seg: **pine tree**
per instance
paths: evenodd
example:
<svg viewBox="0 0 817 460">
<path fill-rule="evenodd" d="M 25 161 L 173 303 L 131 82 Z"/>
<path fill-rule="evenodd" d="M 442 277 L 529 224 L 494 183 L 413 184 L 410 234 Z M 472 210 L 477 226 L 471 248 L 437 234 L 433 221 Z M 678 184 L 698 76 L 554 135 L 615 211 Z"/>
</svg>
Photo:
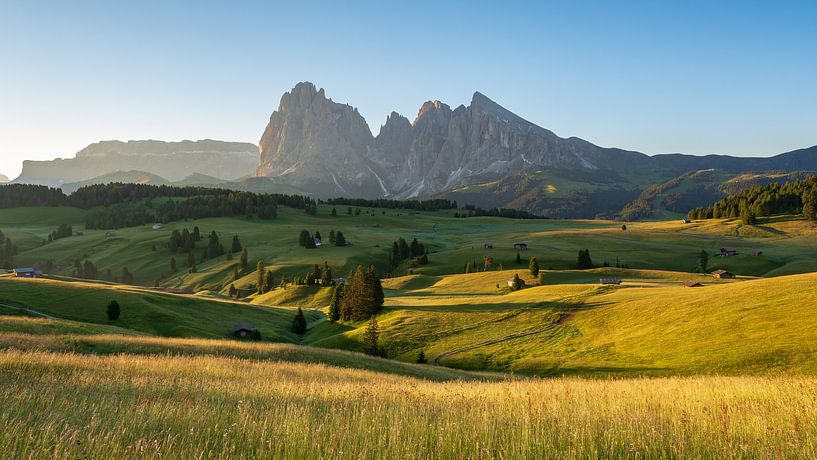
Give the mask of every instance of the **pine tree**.
<svg viewBox="0 0 817 460">
<path fill-rule="evenodd" d="M 512 283 L 512 290 L 517 291 L 517 290 L 521 290 L 524 286 L 523 282 L 517 273 L 516 275 L 515 273 Z"/>
<path fill-rule="evenodd" d="M 303 247 L 307 247 L 309 240 L 312 240 L 312 237 L 308 231 L 304 229 L 300 231 L 299 238 L 299 245 Z M 313 243 L 314 245 L 314 241 L 313 239 Z"/>
<path fill-rule="evenodd" d="M 238 253 L 242 251 L 242 246 L 239 239 L 238 235 L 234 235 L 232 240 L 231 249 L 231 253 Z"/>
<path fill-rule="evenodd" d="M 231 284 L 229 288 L 229 296 L 236 299 L 238 292 L 234 284 Z"/>
<path fill-rule="evenodd" d="M 188 267 L 192 267 L 195 263 L 195 258 L 192 252 L 191 252 L 189 253 L 188 254 L 187 261 L 187 265 Z"/>
<path fill-rule="evenodd" d="M 701 273 L 708 273 L 708 254 L 703 248 L 699 254 L 698 264 L 696 270 Z"/>
<path fill-rule="evenodd" d="M 537 277 L 540 269 L 536 258 L 534 257 L 530 259 L 529 264 L 529 270 L 531 274 L 533 277 Z"/>
<path fill-rule="evenodd" d="M 256 287 L 258 294 L 262 294 L 268 291 L 265 285 L 266 281 L 266 269 L 264 264 L 261 260 L 257 262 L 256 270 L 257 280 Z"/>
<path fill-rule="evenodd" d="M 274 289 L 274 276 L 272 272 L 268 270 L 266 273 L 266 278 L 264 288 L 266 293 Z"/>
<path fill-rule="evenodd" d="M 593 268 L 592 260 L 588 249 L 578 251 L 577 266 L 578 269 L 589 269 Z"/>
<path fill-rule="evenodd" d="M 201 240 L 201 234 L 198 226 L 194 226 L 193 231 L 191 235 L 193 242 L 197 242 Z"/>
<path fill-rule="evenodd" d="M 378 313 L 382 310 L 384 302 L 384 293 L 381 282 L 375 271 L 374 265 L 370 265 L 365 278 L 366 296 L 367 301 L 370 302 L 369 314 L 374 315 Z"/>
<path fill-rule="evenodd" d="M 343 291 L 344 285 L 342 284 L 334 287 L 333 289 L 329 311 L 329 320 L 332 322 L 337 322 L 341 317 L 341 303 L 343 295 Z"/>
<path fill-rule="evenodd" d="M 372 316 L 363 335 L 363 352 L 369 355 L 376 356 L 380 355 L 379 338 L 379 329 L 376 317 Z"/>
<path fill-rule="evenodd" d="M 803 205 L 802 212 L 805 218 L 811 221 L 817 221 L 817 190 L 811 189 L 802 196 Z"/>
<path fill-rule="evenodd" d="M 178 269 L 177 264 L 175 257 L 171 257 L 170 266 L 172 274 L 173 273 L 177 272 Z"/>
<path fill-rule="evenodd" d="M 245 269 L 247 267 L 248 263 L 248 252 L 246 248 L 246 247 L 242 249 L 240 260 L 240 265 L 241 269 Z"/>
<path fill-rule="evenodd" d="M 333 245 L 336 243 L 336 235 L 333 229 L 330 229 L 329 236 L 329 242 L 332 246 Z"/>
<path fill-rule="evenodd" d="M 342 232 L 338 231 L 336 235 L 336 239 L 335 244 L 337 246 L 346 246 L 347 244 L 346 240 Z"/>
<path fill-rule="evenodd" d="M 337 211 L 335 207 L 333 207 L 331 211 L 331 216 L 337 216 Z"/>
<path fill-rule="evenodd" d="M 416 361 L 417 364 L 426 364 L 429 362 L 428 361 L 424 352 L 425 351 L 421 349 L 418 354 Z"/>
<path fill-rule="evenodd" d="M 120 316 L 120 306 L 116 300 L 111 300 L 107 306 L 106 312 L 108 319 L 112 321 L 117 320 Z"/>
<path fill-rule="evenodd" d="M 291 329 L 293 333 L 301 335 L 306 331 L 307 327 L 307 322 L 302 310 L 299 306 L 297 312 L 293 320 Z"/>
<path fill-rule="evenodd" d="M 521 255 L 519 252 L 517 252 L 516 257 L 516 264 L 522 264 L 522 260 Z"/>
</svg>

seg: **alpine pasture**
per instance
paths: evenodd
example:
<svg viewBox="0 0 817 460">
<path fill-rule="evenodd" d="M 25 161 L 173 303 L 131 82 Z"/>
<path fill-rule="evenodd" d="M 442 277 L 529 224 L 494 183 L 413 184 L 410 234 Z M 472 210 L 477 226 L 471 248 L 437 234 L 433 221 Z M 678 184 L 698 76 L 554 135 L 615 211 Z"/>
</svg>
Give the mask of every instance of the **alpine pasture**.
<svg viewBox="0 0 817 460">
<path fill-rule="evenodd" d="M 114 234 L 81 228 L 85 211 L 68 208 L 24 208 L 0 210 L 0 229 L 19 246 L 16 266 L 34 266 L 48 259 L 56 269 L 43 279 L 24 280 L 0 275 L 0 434 L 0 455 L 5 458 L 79 457 L 336 458 L 762 457 L 811 458 L 817 449 L 816 314 L 817 250 L 814 225 L 796 216 L 767 217 L 751 227 L 733 218 L 684 223 L 679 220 L 626 223 L 607 221 L 525 220 L 484 217 L 457 218 L 452 211 L 423 212 L 347 207 L 320 206 L 315 215 L 281 207 L 277 219 L 211 218 L 119 229 Z M 332 287 L 288 284 L 315 265 L 330 267 L 335 277 L 344 277 L 359 264 L 384 272 L 392 245 L 398 238 L 418 239 L 428 251 L 428 264 L 404 261 L 392 276 L 381 280 L 386 299 L 377 320 L 382 358 L 362 355 L 368 322 L 329 321 Z M 168 247 L 170 232 L 198 226 L 203 236 L 215 231 L 226 246 L 236 234 L 250 257 L 243 268 L 237 255 L 207 259 L 191 271 Z M 133 285 L 74 278 L 74 261 L 88 259 L 101 271 L 134 273 Z M 342 231 L 350 245 L 306 248 L 297 244 L 302 229 L 323 234 Z M 254 293 L 258 260 L 284 285 L 262 294 Z M 259 341 L 235 340 L 230 329 L 239 321 L 249 322 L 261 333 Z M 702 250 L 709 254 L 707 272 L 726 268 L 738 277 L 720 280 L 695 271 Z M 76 235 L 42 244 L 58 224 L 73 225 Z M 309 324 L 304 335 L 293 333 L 290 326 L 299 306 Z M 576 270 L 577 251 L 588 249 L 596 269 Z M 104 308 L 111 299 L 121 304 L 121 317 L 109 320 Z M 520 291 L 508 287 L 515 274 L 526 284 Z M 736 248 L 737 256 L 718 257 L 720 247 Z M 541 269 L 536 277 L 527 268 L 533 256 Z M 620 280 L 621 284 L 601 285 L 601 278 Z M 429 364 L 415 364 L 421 350 Z M 244 294 L 230 298 L 231 284 Z M 685 280 L 702 284 L 685 288 Z"/>
</svg>

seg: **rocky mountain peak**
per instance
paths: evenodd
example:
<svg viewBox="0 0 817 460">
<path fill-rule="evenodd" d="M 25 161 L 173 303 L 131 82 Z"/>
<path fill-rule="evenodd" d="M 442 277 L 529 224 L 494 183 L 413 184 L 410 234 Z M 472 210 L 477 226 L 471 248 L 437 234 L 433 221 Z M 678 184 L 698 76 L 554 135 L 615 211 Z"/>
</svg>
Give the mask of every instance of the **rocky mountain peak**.
<svg viewBox="0 0 817 460">
<path fill-rule="evenodd" d="M 448 105 L 437 100 L 425 102 L 421 107 L 413 124 L 415 127 L 424 119 L 429 116 L 432 116 L 438 119 L 441 118 L 446 118 L 450 115 L 451 111 L 450 107 Z"/>
</svg>

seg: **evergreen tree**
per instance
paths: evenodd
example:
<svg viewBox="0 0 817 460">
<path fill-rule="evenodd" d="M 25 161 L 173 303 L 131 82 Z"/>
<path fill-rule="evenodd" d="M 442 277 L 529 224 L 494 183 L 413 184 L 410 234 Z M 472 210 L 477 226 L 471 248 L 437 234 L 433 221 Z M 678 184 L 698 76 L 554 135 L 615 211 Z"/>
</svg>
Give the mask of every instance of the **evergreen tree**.
<svg viewBox="0 0 817 460">
<path fill-rule="evenodd" d="M 464 269 L 464 273 L 469 274 L 467 273 L 471 273 L 471 265 L 468 263 L 466 263 Z"/>
<path fill-rule="evenodd" d="M 398 240 L 398 246 L 400 261 L 408 259 L 410 256 L 410 250 L 408 244 L 404 238 L 400 237 Z"/>
<path fill-rule="evenodd" d="M 589 269 L 593 268 L 593 263 L 588 249 L 583 250 L 579 250 L 578 254 L 577 263 L 577 269 Z"/>
<path fill-rule="evenodd" d="M 117 301 L 113 300 L 108 303 L 106 311 L 107 318 L 112 321 L 117 320 L 120 316 L 120 306 Z"/>
<path fill-rule="evenodd" d="M 416 238 L 413 238 L 411 243 L 409 247 L 409 255 L 411 258 L 418 257 L 423 254 L 423 251 L 420 245 L 420 244 Z"/>
<path fill-rule="evenodd" d="M 805 218 L 811 221 L 817 221 L 817 190 L 811 189 L 804 194 L 802 198 L 803 204 L 802 212 Z"/>
<path fill-rule="evenodd" d="M 522 260 L 521 255 L 519 252 L 517 252 L 516 257 L 516 264 L 522 264 Z"/>
<path fill-rule="evenodd" d="M 175 257 L 171 257 L 170 265 L 171 271 L 171 273 L 174 273 L 178 271 L 177 263 Z"/>
<path fill-rule="evenodd" d="M 331 211 L 331 216 L 337 216 L 337 211 L 335 207 L 333 207 Z"/>
<path fill-rule="evenodd" d="M 274 276 L 272 272 L 273 271 L 268 270 L 267 272 L 266 270 L 266 278 L 264 288 L 266 293 L 274 289 Z"/>
<path fill-rule="evenodd" d="M 133 280 L 134 280 L 133 274 L 129 271 L 127 267 L 123 267 L 122 278 L 122 283 L 125 284 L 133 284 Z"/>
<path fill-rule="evenodd" d="M 334 287 L 333 289 L 329 311 L 329 320 L 332 322 L 337 322 L 341 317 L 341 302 L 343 295 L 343 289 L 345 285 L 341 284 Z"/>
<path fill-rule="evenodd" d="M 539 275 L 538 280 L 539 285 L 544 285 L 546 281 L 545 273 L 543 272 L 542 271 Z"/>
<path fill-rule="evenodd" d="M 417 364 L 426 364 L 429 362 L 428 361 L 424 352 L 425 351 L 421 349 L 418 354 L 416 361 Z"/>
<path fill-rule="evenodd" d="M 307 328 L 307 322 L 302 310 L 299 306 L 297 312 L 293 320 L 291 329 L 293 333 L 301 335 L 304 334 Z"/>
<path fill-rule="evenodd" d="M 314 241 L 312 238 L 311 234 L 306 230 L 301 230 L 299 236 L 299 245 L 303 247 L 307 247 L 308 242 L 312 239 L 314 245 Z"/>
<path fill-rule="evenodd" d="M 201 236 L 200 231 L 198 226 L 194 226 L 193 231 L 191 235 L 193 242 L 198 242 L 201 240 Z"/>
<path fill-rule="evenodd" d="M 539 267 L 537 259 L 534 257 L 530 259 L 529 264 L 529 270 L 531 274 L 533 277 L 537 277 L 539 273 L 540 268 Z"/>
<path fill-rule="evenodd" d="M 334 230 L 330 229 L 329 236 L 329 242 L 332 246 L 333 245 L 336 243 L 336 236 Z"/>
<path fill-rule="evenodd" d="M 97 279 L 97 271 L 94 265 L 91 260 L 86 260 L 83 266 L 83 277 L 87 279 Z"/>
<path fill-rule="evenodd" d="M 241 269 L 245 269 L 247 267 L 248 263 L 248 252 L 246 248 L 246 247 L 242 249 L 240 260 L 240 265 Z"/>
<path fill-rule="evenodd" d="M 422 254 L 421 256 L 417 258 L 417 263 L 421 265 L 425 265 L 429 263 L 427 254 Z"/>
<path fill-rule="evenodd" d="M 708 273 L 708 254 L 703 248 L 699 254 L 698 263 L 696 270 L 701 273 Z"/>
<path fill-rule="evenodd" d="M 363 338 L 363 352 L 369 355 L 376 356 L 380 355 L 379 338 L 379 329 L 376 317 L 372 316 L 364 333 Z"/>
<path fill-rule="evenodd" d="M 168 244 L 169 249 L 173 252 L 178 252 L 182 248 L 183 244 L 181 233 L 176 229 L 174 229 L 171 234 L 169 243 Z"/>
<path fill-rule="evenodd" d="M 378 313 L 382 310 L 384 303 L 384 293 L 381 282 L 375 271 L 374 265 L 370 265 L 365 278 L 366 294 L 366 300 L 370 302 L 369 313 L 370 315 L 374 315 Z"/>
<path fill-rule="evenodd" d="M 192 267 L 195 263 L 195 259 L 193 253 L 191 252 L 189 253 L 188 254 L 187 261 L 187 265 L 188 267 Z"/>
<path fill-rule="evenodd" d="M 229 291 L 229 296 L 233 298 L 236 298 L 238 294 L 238 292 L 234 284 L 230 284 Z"/>
<path fill-rule="evenodd" d="M 238 235 L 234 235 L 232 240 L 231 249 L 231 253 L 238 253 L 242 251 L 242 246 L 239 239 Z"/>
<path fill-rule="evenodd" d="M 346 240 L 342 232 L 338 231 L 336 235 L 336 239 L 335 244 L 337 246 L 346 246 L 347 244 Z"/>
<path fill-rule="evenodd" d="M 194 263 L 193 263 L 190 268 L 190 273 L 193 274 L 197 273 L 198 272 L 197 265 Z"/>
<path fill-rule="evenodd" d="M 524 287 L 523 282 L 517 273 L 516 275 L 515 273 L 512 283 L 512 290 L 516 291 L 520 290 Z"/>
<path fill-rule="evenodd" d="M 265 285 L 266 281 L 266 269 L 264 263 L 261 261 L 257 261 L 256 272 L 257 278 L 256 287 L 258 294 L 266 293 L 268 289 Z"/>
</svg>

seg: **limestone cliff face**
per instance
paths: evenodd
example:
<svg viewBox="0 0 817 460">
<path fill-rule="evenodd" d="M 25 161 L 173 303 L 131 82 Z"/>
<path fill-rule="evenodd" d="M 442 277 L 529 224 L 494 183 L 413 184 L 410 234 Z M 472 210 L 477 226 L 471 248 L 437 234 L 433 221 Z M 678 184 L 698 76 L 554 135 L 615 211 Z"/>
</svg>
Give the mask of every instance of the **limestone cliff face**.
<svg viewBox="0 0 817 460">
<path fill-rule="evenodd" d="M 76 153 L 75 158 L 44 161 L 24 161 L 22 173 L 14 182 L 59 186 L 66 183 L 79 182 L 120 171 L 138 170 L 157 175 L 171 181 L 181 180 L 191 174 L 198 173 L 226 180 L 232 180 L 251 175 L 257 163 L 257 147 L 251 143 L 226 142 L 210 140 L 171 142 L 166 142 L 151 140 L 138 141 L 104 141 L 92 144 Z"/>
<path fill-rule="evenodd" d="M 274 177 L 284 182 L 321 196 L 349 196 L 374 197 L 389 194 L 385 184 L 376 170 L 380 167 L 367 157 L 368 151 L 374 147 L 374 139 L 366 122 L 356 109 L 348 105 L 336 103 L 326 97 L 323 89 L 317 90 L 313 83 L 303 82 L 282 96 L 279 107 L 272 115 L 259 143 L 260 161 L 256 172 L 258 176 Z"/>
<path fill-rule="evenodd" d="M 376 138 L 372 136 L 363 117 L 351 106 L 334 102 L 311 83 L 303 82 L 282 96 L 279 109 L 273 113 L 260 141 L 260 162 L 256 175 L 272 177 L 320 196 L 415 197 L 478 181 L 499 179 L 532 168 L 576 168 L 593 170 L 606 161 L 595 146 L 579 139 L 564 139 L 515 115 L 479 93 L 475 93 L 469 106 L 461 106 L 454 110 L 440 101 L 428 101 L 422 105 L 413 123 L 395 112 L 390 113 Z"/>
<path fill-rule="evenodd" d="M 776 159 L 747 159 L 717 156 L 697 157 L 682 155 L 659 155 L 652 157 L 636 152 L 612 148 L 603 148 L 578 138 L 563 138 L 514 114 L 479 92 L 475 92 L 468 106 L 462 105 L 453 110 L 441 101 L 428 101 L 422 105 L 414 122 L 394 112 L 388 116 L 377 137 L 373 137 L 363 117 L 351 106 L 334 102 L 311 83 L 300 83 L 282 97 L 278 110 L 273 113 L 260 142 L 260 162 L 256 175 L 274 177 L 276 181 L 292 185 L 321 197 L 335 196 L 409 198 L 444 194 L 471 184 L 490 184 L 532 174 L 546 173 L 588 184 L 588 188 L 595 189 L 600 183 L 634 189 L 646 175 L 670 177 L 701 167 L 725 168 L 732 170 L 764 170 L 784 161 L 787 169 L 817 164 L 814 154 L 795 152 Z M 530 194 L 541 193 L 531 187 Z"/>
</svg>

